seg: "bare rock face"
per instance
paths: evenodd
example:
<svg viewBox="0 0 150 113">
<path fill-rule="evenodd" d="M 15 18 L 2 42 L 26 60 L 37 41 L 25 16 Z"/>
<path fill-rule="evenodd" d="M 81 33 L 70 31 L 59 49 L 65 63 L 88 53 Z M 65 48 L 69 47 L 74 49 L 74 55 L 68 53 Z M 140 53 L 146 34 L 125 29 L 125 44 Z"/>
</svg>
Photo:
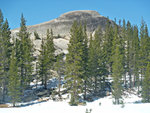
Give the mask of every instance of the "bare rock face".
<svg viewBox="0 0 150 113">
<path fill-rule="evenodd" d="M 54 36 L 60 35 L 62 38 L 55 39 L 54 42 L 55 45 L 58 53 L 61 51 L 62 52 L 67 53 L 67 45 L 69 42 L 69 35 L 70 29 L 72 25 L 75 20 L 79 22 L 85 23 L 86 21 L 87 27 L 87 33 L 89 37 L 89 34 L 94 32 L 97 28 L 99 26 L 101 26 L 102 30 L 104 30 L 106 25 L 107 19 L 106 17 L 101 16 L 98 12 L 89 10 L 82 10 L 80 11 L 73 11 L 63 14 L 59 17 L 53 20 L 39 24 L 27 27 L 28 30 L 31 34 L 31 39 L 32 39 L 34 44 L 36 45 L 37 49 L 41 49 L 40 48 L 41 41 L 38 41 L 34 39 L 34 35 L 33 35 L 35 31 L 38 33 L 41 38 L 45 38 L 46 37 L 46 33 L 47 29 L 53 29 Z M 19 33 L 19 28 L 12 30 L 12 35 L 15 35 L 18 31 Z M 113 21 L 110 20 L 110 22 L 112 25 L 114 24 Z"/>
</svg>

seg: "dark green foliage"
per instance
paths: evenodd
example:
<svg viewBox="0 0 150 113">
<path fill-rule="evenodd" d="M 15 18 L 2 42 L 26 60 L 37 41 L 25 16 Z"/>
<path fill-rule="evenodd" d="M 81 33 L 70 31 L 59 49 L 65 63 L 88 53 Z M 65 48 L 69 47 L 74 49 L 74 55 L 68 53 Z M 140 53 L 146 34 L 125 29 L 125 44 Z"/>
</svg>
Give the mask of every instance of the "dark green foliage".
<svg viewBox="0 0 150 113">
<path fill-rule="evenodd" d="M 38 70 L 39 77 L 41 80 L 43 85 L 44 83 L 44 75 L 46 71 L 45 68 L 46 68 L 45 65 L 44 61 L 45 53 L 44 39 L 43 38 L 41 44 L 40 55 L 38 56 L 37 69 L 38 67 L 37 72 Z M 37 74 L 37 76 L 38 76 L 38 75 Z"/>
<path fill-rule="evenodd" d="M 112 53 L 112 48 L 113 44 L 112 46 L 114 32 L 113 29 L 112 25 L 110 23 L 108 19 L 107 22 L 107 23 L 104 36 L 104 44 L 103 45 L 104 49 L 103 50 L 105 55 L 106 65 L 110 75 L 112 72 L 112 63 L 111 59 Z"/>
<path fill-rule="evenodd" d="M 12 44 L 11 41 L 11 34 L 7 19 L 4 22 L 2 13 L 0 9 L 0 103 L 4 103 L 9 94 L 10 99 L 14 106 L 22 99 L 24 91 L 29 87 L 32 80 L 36 79 L 37 82 L 42 81 L 42 84 L 46 90 L 48 80 L 52 77 L 51 70 L 56 70 L 58 74 L 58 82 L 59 96 L 61 97 L 60 89 L 61 87 L 61 79 L 65 72 L 64 88 L 65 86 L 67 91 L 71 96 L 70 105 L 78 105 L 79 101 L 83 95 L 84 100 L 89 100 L 93 97 L 90 96 L 104 96 L 107 91 L 106 82 L 110 82 L 107 76 L 111 77 L 113 78 L 112 87 L 112 93 L 114 100 L 114 104 L 119 104 L 123 103 L 122 98 L 123 90 L 130 88 L 138 88 L 138 95 L 140 92 L 140 87 L 142 87 L 142 94 L 143 102 L 150 102 L 150 38 L 148 34 L 148 28 L 145 22 L 142 20 L 140 31 L 140 36 L 137 26 L 132 26 L 128 20 L 127 25 L 124 19 L 121 27 L 121 19 L 119 22 L 119 26 L 115 23 L 108 20 L 105 27 L 105 31 L 102 31 L 100 27 L 95 30 L 89 42 L 86 28 L 86 24 L 82 27 L 82 23 L 74 22 L 70 30 L 70 41 L 68 47 L 68 52 L 69 52 L 66 56 L 66 61 L 64 54 L 57 55 L 55 60 L 55 51 L 53 39 L 54 39 L 53 32 L 48 30 L 45 38 L 40 38 L 37 32 L 34 32 L 35 40 L 41 39 L 41 46 L 40 53 L 36 62 L 36 73 L 33 77 L 34 71 L 34 59 L 33 55 L 35 51 L 33 44 L 30 38 L 30 33 L 27 31 L 26 22 L 22 14 L 21 18 L 20 29 L 16 37 L 12 37 Z M 59 35 L 54 38 L 59 38 L 63 37 Z M 53 93 L 55 96 L 56 92 Z"/>
<path fill-rule="evenodd" d="M 2 33 L 3 19 L 3 15 L 1 11 L 0 9 L 0 87 L 4 87 L 2 86 L 3 82 L 2 79 L 3 81 L 2 77 L 3 79 L 3 63 L 2 65 L 3 57 L 3 40 Z M 1 88 L 0 90 L 0 103 L 2 103 L 3 99 L 2 100 L 3 94 L 3 92 Z"/>
<path fill-rule="evenodd" d="M 127 25 L 127 71 L 128 69 L 127 73 L 128 72 L 130 84 L 129 85 L 131 89 L 132 87 L 132 83 L 133 85 L 132 80 L 132 76 L 133 72 L 132 74 L 133 70 L 133 44 L 132 46 L 133 38 L 133 30 L 130 22 L 128 20 Z"/>
<path fill-rule="evenodd" d="M 69 92 L 71 95 L 71 97 L 70 104 L 75 105 L 73 104 L 78 104 L 78 95 L 81 91 L 82 93 L 82 90 L 83 80 L 82 80 L 84 72 L 84 61 L 83 57 L 84 53 L 83 54 L 84 48 L 84 36 L 83 29 L 81 23 L 80 25 L 75 21 L 72 26 L 70 32 L 71 38 L 70 36 L 70 41 L 68 46 L 68 50 L 69 52 L 66 56 L 66 75 L 65 79 L 67 83 L 66 83 L 65 87 L 70 89 Z"/>
<path fill-rule="evenodd" d="M 149 60 L 150 45 L 150 38 L 149 38 L 147 25 L 145 23 L 143 19 L 141 23 L 140 34 L 140 50 L 139 57 L 140 55 L 139 62 L 139 66 L 141 77 L 141 81 L 140 79 L 141 83 L 142 85 L 142 77 L 145 75 L 146 69 L 147 64 Z"/>
<path fill-rule="evenodd" d="M 146 69 L 146 73 L 144 77 L 142 89 L 142 94 L 143 102 L 150 102 L 150 64 L 149 62 Z"/>
<path fill-rule="evenodd" d="M 118 26 L 115 26 L 114 31 L 113 45 L 112 58 L 113 63 L 112 64 L 112 76 L 113 80 L 112 89 L 112 93 L 114 100 L 114 104 L 120 104 L 122 101 L 123 88 L 122 85 L 122 79 L 124 70 L 123 61 L 123 43 L 122 43 L 123 41 L 118 32 L 119 32 L 118 30 Z"/>
<path fill-rule="evenodd" d="M 97 66 L 98 67 L 97 59 L 98 61 L 98 59 L 95 58 L 95 54 L 96 56 L 95 52 L 94 43 L 93 45 L 94 42 L 92 36 L 91 34 L 90 39 L 89 45 L 88 58 L 88 76 L 89 86 L 88 86 L 91 90 L 91 88 L 94 89 L 93 86 L 93 80 L 92 82 L 93 79 L 92 78 L 97 75 L 95 75 L 96 73 L 95 74 L 96 69 L 95 71 L 96 67 Z M 95 66 L 95 61 L 97 64 L 97 65 L 96 64 Z"/>
<path fill-rule="evenodd" d="M 123 48 L 122 52 L 123 56 L 123 60 L 124 72 L 123 76 L 124 80 L 124 86 L 127 88 L 131 88 L 135 86 L 135 85 L 138 86 L 139 82 L 139 70 L 138 72 L 139 64 L 139 55 L 140 43 L 138 35 L 138 30 L 136 26 L 131 26 L 131 23 L 128 21 L 126 26 L 125 19 L 123 22 L 123 26 L 122 30 L 121 35 L 123 38 Z M 129 76 L 129 81 L 128 83 L 127 76 Z"/>
<path fill-rule="evenodd" d="M 128 52 L 128 48 L 127 43 L 128 45 L 127 41 L 128 43 L 127 38 L 127 26 L 125 20 L 123 20 L 122 32 L 121 36 L 122 35 L 123 40 L 124 44 L 123 42 L 124 53 L 123 58 L 124 72 L 123 77 L 124 82 L 124 86 L 127 87 L 127 74 L 125 73 L 128 73 L 128 54 L 127 56 Z"/>
<path fill-rule="evenodd" d="M 21 18 L 20 30 L 18 34 L 19 40 L 16 40 L 16 47 L 17 51 L 16 53 L 17 59 L 17 63 L 19 68 L 21 81 L 20 81 L 21 83 L 22 91 L 29 86 L 29 85 L 33 78 L 32 74 L 33 70 L 33 50 L 34 52 L 32 41 L 31 41 L 29 32 L 27 32 L 26 22 L 23 16 L 23 15 L 22 13 Z"/>
<path fill-rule="evenodd" d="M 55 65 L 55 70 L 57 71 L 58 77 L 58 82 L 59 80 L 58 87 L 58 91 L 60 98 L 61 96 L 60 92 L 61 84 L 62 76 L 64 73 L 64 67 L 65 69 L 64 64 L 64 60 L 63 59 L 64 55 L 63 54 L 59 54 L 57 57 Z"/>
<path fill-rule="evenodd" d="M 0 27 L 2 30 L 3 20 L 4 22 L 3 18 L 3 14 L 0 8 Z"/>
<path fill-rule="evenodd" d="M 122 81 L 122 77 L 123 71 L 122 58 L 123 58 L 120 51 L 119 45 L 115 45 L 117 46 L 115 50 L 115 54 L 113 56 L 114 61 L 112 67 L 112 71 L 113 83 L 113 87 L 112 85 L 113 89 L 112 91 L 113 97 L 115 99 L 114 104 L 119 104 L 123 101 L 122 100 L 121 101 L 123 92 Z"/>
<path fill-rule="evenodd" d="M 21 84 L 20 80 L 20 76 L 18 72 L 19 72 L 18 69 L 17 61 L 16 56 L 15 49 L 13 49 L 10 63 L 9 78 L 8 91 L 9 89 L 9 96 L 11 97 L 11 101 L 13 104 L 13 106 L 16 106 L 16 102 L 19 102 L 20 100 L 21 91 L 20 93 L 21 89 L 20 91 L 21 86 L 20 88 L 21 85 L 20 82 Z"/>
<path fill-rule="evenodd" d="M 43 38 L 42 41 L 40 53 L 38 61 L 39 73 L 40 79 L 41 77 L 42 84 L 43 84 L 45 89 L 47 89 L 47 82 L 50 77 L 50 73 L 51 75 L 50 71 L 53 67 L 54 59 L 55 58 L 54 54 L 55 50 L 53 40 L 53 34 L 52 29 L 50 33 L 48 29 L 47 32 L 47 36 L 45 42 Z"/>
<path fill-rule="evenodd" d="M 95 94 L 101 90 L 103 90 L 105 83 L 104 85 L 105 81 L 105 78 L 108 73 L 108 71 L 106 65 L 106 61 L 108 61 L 107 52 L 109 53 L 110 52 L 106 51 L 106 44 L 108 44 L 105 39 L 105 38 L 102 33 L 100 26 L 96 32 L 95 33 L 94 38 L 93 40 L 91 36 L 90 41 L 89 49 L 88 58 L 89 56 L 88 61 L 88 70 L 89 78 L 91 79 L 90 83 L 92 86 L 92 88 L 95 93 Z"/>
<path fill-rule="evenodd" d="M 86 29 L 86 25 L 85 23 L 83 30 L 83 57 L 82 55 L 83 63 L 83 71 L 84 69 L 83 78 L 84 86 L 83 90 L 84 94 L 84 100 L 86 100 L 87 90 L 88 76 L 88 37 L 86 31 L 87 33 Z"/>
<path fill-rule="evenodd" d="M 140 43 L 138 34 L 138 30 L 137 26 L 134 26 L 133 31 L 133 35 L 132 48 L 133 48 L 132 51 L 133 49 L 132 55 L 133 53 L 133 57 L 132 61 L 133 59 L 132 64 L 133 62 L 132 66 L 133 72 L 132 71 L 134 79 L 133 83 L 133 87 L 134 86 L 138 87 L 138 91 L 139 89 L 139 84 L 140 86 L 139 79 L 139 55 Z"/>
<path fill-rule="evenodd" d="M 52 29 L 50 33 L 48 29 L 47 31 L 47 36 L 45 44 L 45 51 L 44 58 L 45 66 L 44 64 L 45 68 L 44 81 L 44 87 L 47 88 L 47 85 L 48 75 L 50 75 L 50 71 L 53 67 L 54 59 L 54 54 L 55 50 L 53 40 L 53 34 Z"/>
<path fill-rule="evenodd" d="M 2 12 L 0 10 L 0 23 L 1 21 L 0 26 L 0 80 L 1 78 L 0 82 L 0 86 L 2 90 L 0 90 L 0 103 L 3 102 L 5 102 L 5 98 L 7 97 L 7 92 L 8 78 L 8 74 L 10 62 L 11 49 L 12 45 L 10 42 L 10 38 L 11 38 L 10 34 L 11 34 L 7 19 L 6 19 L 4 23 L 3 20 Z"/>
</svg>

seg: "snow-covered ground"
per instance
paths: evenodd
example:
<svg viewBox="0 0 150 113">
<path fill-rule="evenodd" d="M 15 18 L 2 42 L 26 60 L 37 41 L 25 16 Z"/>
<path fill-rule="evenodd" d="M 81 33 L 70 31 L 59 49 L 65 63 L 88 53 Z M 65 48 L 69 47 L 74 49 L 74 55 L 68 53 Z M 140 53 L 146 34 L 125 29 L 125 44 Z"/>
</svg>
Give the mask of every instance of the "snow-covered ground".
<svg viewBox="0 0 150 113">
<path fill-rule="evenodd" d="M 69 100 L 65 100 L 61 102 L 55 102 L 51 100 L 44 102 L 38 103 L 24 107 L 14 108 L 0 108 L 0 113 L 85 113 L 87 108 L 89 112 L 91 108 L 91 113 L 150 113 L 150 103 L 144 103 L 146 104 L 140 103 L 141 100 L 142 99 L 134 95 L 130 95 L 129 97 L 124 100 L 125 104 L 124 106 L 120 105 L 114 105 L 112 104 L 112 100 L 111 96 L 109 96 L 95 100 L 94 102 L 88 102 L 86 106 L 80 106 L 82 105 L 76 106 L 69 106 L 68 101 Z"/>
</svg>

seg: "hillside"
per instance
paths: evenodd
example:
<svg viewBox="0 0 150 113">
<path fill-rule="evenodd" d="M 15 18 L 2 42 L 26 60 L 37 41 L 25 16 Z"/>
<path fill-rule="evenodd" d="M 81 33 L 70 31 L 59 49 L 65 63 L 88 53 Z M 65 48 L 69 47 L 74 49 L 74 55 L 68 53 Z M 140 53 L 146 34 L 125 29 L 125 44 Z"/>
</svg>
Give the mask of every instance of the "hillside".
<svg viewBox="0 0 150 113">
<path fill-rule="evenodd" d="M 54 34 L 54 36 L 62 36 L 54 40 L 56 50 L 57 49 L 56 53 L 58 53 L 62 52 L 66 54 L 67 52 L 67 45 L 69 42 L 69 37 L 70 29 L 74 21 L 82 22 L 84 25 L 85 21 L 87 25 L 87 32 L 88 36 L 95 31 L 98 27 L 99 26 L 101 26 L 102 30 L 104 30 L 106 26 L 107 22 L 108 19 L 105 17 L 100 15 L 98 12 L 90 10 L 80 10 L 78 11 L 73 11 L 65 13 L 61 15 L 57 18 L 53 20 L 35 25 L 29 26 L 27 26 L 28 31 L 31 33 L 31 37 L 35 45 L 36 49 L 40 49 L 41 40 L 35 40 L 34 37 L 34 33 L 35 31 L 39 34 L 40 38 L 44 38 L 46 37 L 46 33 L 47 29 L 52 29 Z M 12 35 L 16 35 L 17 32 L 19 32 L 19 28 L 12 30 Z M 114 22 L 110 20 L 109 20 L 112 25 L 114 25 Z M 36 54 L 38 54 L 37 52 Z"/>
</svg>

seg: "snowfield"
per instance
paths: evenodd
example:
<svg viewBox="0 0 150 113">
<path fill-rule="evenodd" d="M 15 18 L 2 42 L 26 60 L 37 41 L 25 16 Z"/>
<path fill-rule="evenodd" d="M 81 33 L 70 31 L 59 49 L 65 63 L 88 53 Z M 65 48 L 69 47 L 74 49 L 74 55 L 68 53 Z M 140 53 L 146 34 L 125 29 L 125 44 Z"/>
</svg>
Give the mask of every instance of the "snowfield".
<svg viewBox="0 0 150 113">
<path fill-rule="evenodd" d="M 65 100 L 60 102 L 55 102 L 51 100 L 49 100 L 46 102 L 38 102 L 32 105 L 27 106 L 23 107 L 13 108 L 0 108 L 0 113 L 85 113 L 87 108 L 89 112 L 91 108 L 91 113 L 150 113 L 150 103 L 140 103 L 141 100 L 142 99 L 134 95 L 131 95 L 123 101 L 126 103 L 123 105 L 113 105 L 112 102 L 112 98 L 113 97 L 109 96 L 95 100 L 94 102 L 88 102 L 86 106 L 80 106 L 82 105 L 76 106 L 70 106 L 68 103 L 69 100 Z"/>
</svg>

